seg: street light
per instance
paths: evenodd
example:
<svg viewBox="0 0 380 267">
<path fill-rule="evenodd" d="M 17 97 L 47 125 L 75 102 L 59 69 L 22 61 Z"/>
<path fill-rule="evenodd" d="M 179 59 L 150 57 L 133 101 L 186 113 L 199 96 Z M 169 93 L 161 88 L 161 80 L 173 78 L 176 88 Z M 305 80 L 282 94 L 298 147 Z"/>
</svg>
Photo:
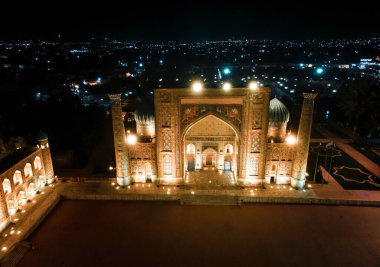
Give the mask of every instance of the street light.
<svg viewBox="0 0 380 267">
<path fill-rule="evenodd" d="M 198 92 L 202 91 L 203 87 L 202 83 L 198 81 L 194 82 L 193 81 L 192 88 L 194 92 Z"/>
</svg>

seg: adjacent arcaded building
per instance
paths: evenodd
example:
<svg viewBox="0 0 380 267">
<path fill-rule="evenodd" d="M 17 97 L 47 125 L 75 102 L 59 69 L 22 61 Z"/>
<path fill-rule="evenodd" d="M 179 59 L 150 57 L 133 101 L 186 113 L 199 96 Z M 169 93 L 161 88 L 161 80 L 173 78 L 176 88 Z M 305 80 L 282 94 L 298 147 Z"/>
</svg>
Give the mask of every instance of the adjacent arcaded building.
<svg viewBox="0 0 380 267">
<path fill-rule="evenodd" d="M 0 193 L 0 233 L 10 222 L 10 216 L 14 214 L 43 187 L 48 184 L 52 183 L 55 179 L 48 139 L 48 136 L 42 132 L 37 137 L 37 147 L 28 147 L 22 148 L 2 160 L 0 166 L 0 176 L 1 180 Z"/>
<path fill-rule="evenodd" d="M 126 133 L 124 128 L 120 128 L 123 121 L 119 95 L 111 95 L 117 170 L 122 169 L 117 175 L 119 184 L 128 184 L 132 182 L 153 182 L 177 185 L 184 184 L 187 178 L 196 173 L 198 177 L 204 175 L 205 179 L 213 171 L 220 173 L 228 173 L 236 185 L 256 185 L 266 183 L 289 184 L 303 188 L 302 178 L 304 181 L 307 158 L 304 144 L 309 142 L 310 135 L 309 124 L 312 119 L 311 101 L 304 102 L 298 139 L 287 134 L 287 125 L 290 115 L 285 105 L 276 98 L 270 100 L 270 88 L 260 87 L 255 89 L 233 88 L 228 92 L 217 89 L 204 89 L 198 93 L 188 89 L 156 89 L 154 96 L 154 104 L 141 104 L 135 112 L 136 133 Z M 294 161 L 295 157 L 301 163 L 295 166 Z M 309 95 L 304 95 L 307 100 Z"/>
</svg>

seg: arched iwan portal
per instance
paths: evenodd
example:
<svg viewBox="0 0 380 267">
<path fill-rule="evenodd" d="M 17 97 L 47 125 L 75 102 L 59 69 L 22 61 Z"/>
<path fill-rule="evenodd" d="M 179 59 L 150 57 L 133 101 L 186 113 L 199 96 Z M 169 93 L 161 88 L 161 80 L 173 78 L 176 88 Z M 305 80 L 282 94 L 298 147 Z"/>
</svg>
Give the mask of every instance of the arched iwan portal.
<svg viewBox="0 0 380 267">
<path fill-rule="evenodd" d="M 191 125 L 186 131 L 183 136 L 183 165 L 185 177 L 185 182 L 190 183 L 191 177 L 195 177 L 200 178 L 205 176 L 206 182 L 211 181 L 206 177 L 216 177 L 219 175 L 222 179 L 228 177 L 229 182 L 235 182 L 234 178 L 237 174 L 238 150 L 239 137 L 235 129 L 226 122 L 219 118 L 213 115 L 208 115 Z M 213 171 L 217 174 L 210 173 L 207 171 Z"/>
</svg>

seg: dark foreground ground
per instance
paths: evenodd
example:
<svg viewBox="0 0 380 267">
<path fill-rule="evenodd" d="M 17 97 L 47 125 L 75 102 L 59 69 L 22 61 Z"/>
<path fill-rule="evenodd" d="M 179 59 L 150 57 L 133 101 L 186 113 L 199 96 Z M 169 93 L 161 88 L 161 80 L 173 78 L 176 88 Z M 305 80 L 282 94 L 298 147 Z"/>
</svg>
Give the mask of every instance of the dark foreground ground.
<svg viewBox="0 0 380 267">
<path fill-rule="evenodd" d="M 145 202 L 87 201 L 62 201 L 29 239 L 35 246 L 35 252 L 30 251 L 22 260 L 18 266 L 199 266 L 380 266 L 380 208 L 294 205 L 245 205 L 241 207 L 225 206 L 181 206 L 175 203 Z"/>
</svg>

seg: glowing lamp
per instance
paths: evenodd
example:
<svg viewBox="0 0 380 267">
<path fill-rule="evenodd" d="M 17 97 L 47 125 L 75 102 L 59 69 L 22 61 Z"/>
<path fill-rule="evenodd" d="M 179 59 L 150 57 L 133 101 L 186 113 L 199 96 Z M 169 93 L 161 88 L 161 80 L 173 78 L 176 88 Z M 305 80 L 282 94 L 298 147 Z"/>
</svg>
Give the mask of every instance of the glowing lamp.
<svg viewBox="0 0 380 267">
<path fill-rule="evenodd" d="M 257 82 L 253 81 L 254 82 L 250 82 L 249 85 L 249 89 L 254 91 L 255 90 L 259 87 L 258 86 Z"/>
<path fill-rule="evenodd" d="M 292 145 L 294 145 L 296 142 L 297 141 L 295 136 L 291 135 L 288 135 L 285 140 L 287 144 Z"/>
<path fill-rule="evenodd" d="M 203 87 L 202 83 L 200 82 L 195 82 L 192 84 L 192 88 L 194 92 L 198 92 L 202 91 Z"/>
<path fill-rule="evenodd" d="M 127 137 L 126 142 L 127 140 L 127 144 L 132 145 L 136 144 L 137 142 L 137 136 L 133 134 L 129 134 Z"/>
<path fill-rule="evenodd" d="M 228 91 L 231 90 L 232 86 L 231 83 L 224 83 L 223 85 L 223 89 L 224 91 Z"/>
</svg>

